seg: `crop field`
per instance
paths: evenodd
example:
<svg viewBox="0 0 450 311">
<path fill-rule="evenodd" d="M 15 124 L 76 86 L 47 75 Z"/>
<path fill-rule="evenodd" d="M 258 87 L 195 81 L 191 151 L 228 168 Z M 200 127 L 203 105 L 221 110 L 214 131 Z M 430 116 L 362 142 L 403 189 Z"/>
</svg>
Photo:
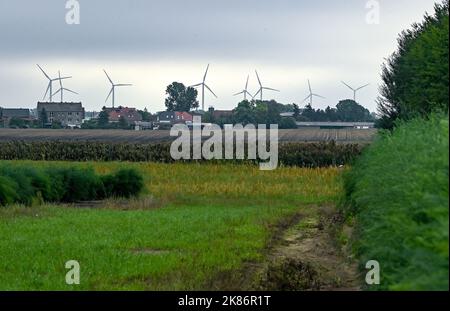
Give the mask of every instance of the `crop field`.
<svg viewBox="0 0 450 311">
<path fill-rule="evenodd" d="M 170 136 L 170 131 L 134 131 L 112 130 L 56 130 L 34 129 L 0 129 L 0 142 L 15 140 L 26 141 L 84 141 L 95 142 L 118 143 L 140 143 L 145 144 L 166 142 L 175 139 Z M 321 142 L 332 141 L 343 143 L 366 143 L 372 141 L 377 131 L 374 129 L 366 129 L 362 130 L 354 129 L 298 129 L 294 130 L 279 130 L 279 142 Z"/>
<path fill-rule="evenodd" d="M 264 262 L 267 251 L 280 223 L 295 216 L 312 214 L 321 206 L 334 206 L 342 192 L 341 171 L 336 168 L 320 168 L 314 169 L 286 167 L 270 172 L 259 171 L 256 166 L 216 164 L 199 165 L 195 164 L 119 163 L 82 163 L 14 161 L 2 161 L 12 169 L 16 165 L 36 165 L 44 168 L 55 164 L 93 167 L 98 174 L 109 174 L 120 168 L 135 168 L 144 175 L 145 189 L 140 197 L 132 199 L 113 199 L 83 204 L 15 206 L 0 207 L 0 290 L 173 290 L 238 289 L 252 288 L 253 280 L 258 276 L 249 268 Z M 76 260 L 80 263 L 81 275 L 80 285 L 74 286 L 65 284 L 65 263 L 70 260 Z"/>
</svg>

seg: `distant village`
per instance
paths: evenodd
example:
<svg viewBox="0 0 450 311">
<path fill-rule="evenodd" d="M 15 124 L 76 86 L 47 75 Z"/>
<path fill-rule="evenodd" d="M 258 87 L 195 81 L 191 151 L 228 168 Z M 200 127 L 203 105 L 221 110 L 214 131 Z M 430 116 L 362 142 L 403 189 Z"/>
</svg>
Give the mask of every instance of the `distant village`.
<svg viewBox="0 0 450 311">
<path fill-rule="evenodd" d="M 147 109 L 141 110 L 133 107 L 115 106 L 115 93 L 117 87 L 133 86 L 130 84 L 119 84 L 114 82 L 108 73 L 104 70 L 105 75 L 111 85 L 111 89 L 105 101 L 111 100 L 111 107 L 104 106 L 100 111 L 85 111 L 82 102 L 70 102 L 64 101 L 64 92 L 77 93 L 63 86 L 63 81 L 73 78 L 62 76 L 60 71 L 57 77 L 50 77 L 41 66 L 36 65 L 48 81 L 48 85 L 44 97 L 44 101 L 39 101 L 35 109 L 11 108 L 0 108 L 0 128 L 26 129 L 35 128 L 60 129 L 98 129 L 147 130 L 166 130 L 177 124 L 191 125 L 195 115 L 201 116 L 205 124 L 257 124 L 278 124 L 280 129 L 295 129 L 301 127 L 328 128 L 348 128 L 365 129 L 375 127 L 376 115 L 372 114 L 365 108 L 357 103 L 356 98 L 357 92 L 369 85 L 367 84 L 356 89 L 344 82 L 341 82 L 353 92 L 353 99 L 340 100 L 335 109 L 329 106 L 324 110 L 312 108 L 314 97 L 325 98 L 313 92 L 310 81 L 308 80 L 309 94 L 302 103 L 308 102 L 304 108 L 300 108 L 297 104 L 284 105 L 273 100 L 263 100 L 263 94 L 267 91 L 280 92 L 263 84 L 257 71 L 255 71 L 259 87 L 258 91 L 253 95 L 248 91 L 249 75 L 246 81 L 245 88 L 233 96 L 244 96 L 233 110 L 217 110 L 212 107 L 205 109 L 205 90 L 209 91 L 213 96 L 218 97 L 206 83 L 209 66 L 207 68 L 201 83 L 186 87 L 183 83 L 175 82 L 167 86 L 165 103 L 167 110 L 152 114 Z M 59 82 L 60 89 L 53 93 L 53 82 Z M 52 99 L 58 92 L 60 97 L 59 102 Z M 201 103 L 197 99 L 199 94 L 201 98 Z"/>
<path fill-rule="evenodd" d="M 211 107 L 208 111 L 198 110 L 188 112 L 184 111 L 164 111 L 153 114 L 146 109 L 142 110 L 135 108 L 119 106 L 115 108 L 109 107 L 103 107 L 101 111 L 86 111 L 81 102 L 65 102 L 61 103 L 47 102 L 38 102 L 36 109 L 10 108 L 0 108 L 0 128 L 26 129 L 33 128 L 62 129 L 116 129 L 141 131 L 142 130 L 166 130 L 177 124 L 191 125 L 195 115 L 202 116 L 203 121 L 221 124 L 234 123 L 233 118 L 238 110 L 216 110 Z M 300 108 L 298 112 L 290 111 L 277 112 L 282 128 L 297 128 L 301 127 L 324 128 L 357 128 L 361 129 L 372 128 L 376 125 L 373 120 L 342 121 L 309 121 L 301 117 L 305 110 Z M 289 110 L 288 107 L 282 110 Z"/>
</svg>

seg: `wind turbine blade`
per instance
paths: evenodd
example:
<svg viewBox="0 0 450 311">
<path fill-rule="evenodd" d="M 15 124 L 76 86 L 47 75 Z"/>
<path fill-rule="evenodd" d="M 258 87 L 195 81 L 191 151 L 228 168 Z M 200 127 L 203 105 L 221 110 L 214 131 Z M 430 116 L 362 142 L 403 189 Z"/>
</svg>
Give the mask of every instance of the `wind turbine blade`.
<svg viewBox="0 0 450 311">
<path fill-rule="evenodd" d="M 309 78 L 308 80 L 308 85 L 310 93 L 311 94 L 312 94 L 312 90 Z"/>
<path fill-rule="evenodd" d="M 45 76 L 47 79 L 51 80 L 51 79 L 45 72 L 38 63 L 37 65 L 38 67 Z"/>
<path fill-rule="evenodd" d="M 245 91 L 247 91 L 248 87 L 249 79 L 249 75 L 248 75 L 245 87 Z"/>
<path fill-rule="evenodd" d="M 255 69 L 255 71 L 259 85 L 260 85 L 261 88 L 262 86 L 262 84 L 257 71 Z"/>
<path fill-rule="evenodd" d="M 257 93 L 256 93 L 251 97 L 255 98 L 262 92 L 262 88 L 260 88 Z"/>
<path fill-rule="evenodd" d="M 343 81 L 341 81 L 342 83 L 350 89 L 354 91 L 355 91 L 353 88 Z"/>
<path fill-rule="evenodd" d="M 360 87 L 356 89 L 356 91 L 360 90 L 370 85 L 371 84 L 367 84 L 365 85 Z"/>
<path fill-rule="evenodd" d="M 194 85 L 188 86 L 194 88 L 202 85 L 204 83 L 199 83 Z"/>
<path fill-rule="evenodd" d="M 128 86 L 132 86 L 132 84 L 117 84 L 114 86 L 119 87 Z"/>
<path fill-rule="evenodd" d="M 54 94 L 51 95 L 54 96 L 59 93 L 60 93 L 62 89 L 57 90 Z"/>
<path fill-rule="evenodd" d="M 211 90 L 209 86 L 205 84 L 205 87 L 217 98 L 218 98 L 216 94 Z"/>
<path fill-rule="evenodd" d="M 63 77 L 55 79 L 53 79 L 53 81 L 62 80 L 71 79 L 72 77 L 73 76 L 69 76 L 67 77 Z"/>
<path fill-rule="evenodd" d="M 203 80 L 203 84 L 206 80 L 207 75 L 209 68 L 210 64 L 207 65 L 207 66 Z"/>
<path fill-rule="evenodd" d="M 247 91 L 242 91 L 240 92 L 232 95 L 235 96 L 240 95 L 245 93 Z"/>
<path fill-rule="evenodd" d="M 311 98 L 312 95 L 308 95 L 302 102 L 303 103 L 307 100 Z"/>
<path fill-rule="evenodd" d="M 71 93 L 79 95 L 80 94 L 76 92 L 66 88 L 64 88 L 62 89 Z"/>
<path fill-rule="evenodd" d="M 105 101 L 106 102 L 107 102 L 112 93 L 114 89 L 114 87 L 112 88 L 111 89 Z"/>
<path fill-rule="evenodd" d="M 263 89 L 268 90 L 279 92 L 281 91 L 276 89 L 265 87 L 263 87 Z"/>
<path fill-rule="evenodd" d="M 107 70 L 103 70 L 111 84 L 114 84 L 112 80 L 106 71 Z"/>
<path fill-rule="evenodd" d="M 326 98 L 318 94 L 312 94 L 310 95 L 314 96 L 325 99 Z"/>
<path fill-rule="evenodd" d="M 60 71 L 58 71 L 59 82 L 61 90 L 63 88 L 61 76 Z"/>
<path fill-rule="evenodd" d="M 50 89 L 51 83 L 50 81 L 49 83 L 44 96 L 43 99 L 44 101 Z"/>
</svg>

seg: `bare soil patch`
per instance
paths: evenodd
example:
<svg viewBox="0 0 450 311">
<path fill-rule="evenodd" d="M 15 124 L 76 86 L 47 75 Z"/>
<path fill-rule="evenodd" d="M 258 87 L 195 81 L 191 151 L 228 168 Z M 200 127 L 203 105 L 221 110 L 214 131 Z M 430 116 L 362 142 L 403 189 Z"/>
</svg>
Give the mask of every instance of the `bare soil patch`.
<svg viewBox="0 0 450 311">
<path fill-rule="evenodd" d="M 319 208 L 317 215 L 306 215 L 296 225 L 285 231 L 277 245 L 272 248 L 269 254 L 268 259 L 260 273 L 257 289 L 266 290 L 300 291 L 301 290 L 356 291 L 361 289 L 357 264 L 347 255 L 345 250 L 341 249 L 336 241 L 336 227 L 342 223 L 342 219 L 333 207 Z"/>
</svg>

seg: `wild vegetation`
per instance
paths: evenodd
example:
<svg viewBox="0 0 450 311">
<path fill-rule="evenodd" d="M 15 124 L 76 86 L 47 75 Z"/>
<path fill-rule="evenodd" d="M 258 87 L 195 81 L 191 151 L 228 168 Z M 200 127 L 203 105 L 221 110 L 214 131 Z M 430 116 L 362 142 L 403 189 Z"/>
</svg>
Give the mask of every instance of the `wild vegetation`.
<svg viewBox="0 0 450 311">
<path fill-rule="evenodd" d="M 142 190 L 143 184 L 141 175 L 134 170 L 126 169 L 121 169 L 112 174 L 100 176 L 94 172 L 93 168 L 89 167 L 82 168 L 75 166 L 54 166 L 41 168 L 34 163 L 22 164 L 10 164 L 0 163 L 0 206 L 8 205 L 18 203 L 26 205 L 39 204 L 46 202 L 72 202 L 102 199 L 109 197 L 128 197 L 136 195 Z"/>
<path fill-rule="evenodd" d="M 342 186 L 339 176 L 340 170 L 334 168 L 318 169 L 283 168 L 270 172 L 262 172 L 256 166 L 238 165 L 215 165 L 135 163 L 92 163 L 74 164 L 47 162 L 37 162 L 40 167 L 47 168 L 57 165 L 61 166 L 94 167 L 96 173 L 102 175 L 113 173 L 120 167 L 138 170 L 144 177 L 145 189 L 140 198 L 125 200 L 106 200 L 102 205 L 91 208 L 79 208 L 75 205 L 47 205 L 30 207 L 12 206 L 0 209 L 0 289 L 6 290 L 187 290 L 242 289 L 253 283 L 253 278 L 258 276 L 249 268 L 262 263 L 279 224 L 295 215 L 312 212 L 320 205 L 332 205 L 338 199 Z M 74 259 L 79 261 L 81 269 L 81 283 L 78 287 L 65 284 L 65 262 Z M 32 162 L 5 161 L 7 165 L 28 165 Z"/>
<path fill-rule="evenodd" d="M 429 120 L 417 119 L 397 127 L 393 133 L 385 133 L 365 152 L 347 175 L 345 185 L 347 197 L 348 213 L 356 218 L 358 230 L 354 242 L 354 247 L 363 264 L 369 260 L 378 260 L 381 266 L 382 274 L 381 284 L 377 289 L 402 290 L 448 290 L 449 246 L 449 207 L 448 203 L 449 191 L 449 130 L 448 117 L 439 116 L 432 116 Z"/>
<path fill-rule="evenodd" d="M 382 115 L 380 125 L 394 131 L 382 133 L 357 161 L 345 179 L 347 213 L 351 220 L 356 220 L 357 231 L 352 243 L 362 265 L 369 260 L 377 260 L 381 266 L 381 284 L 370 289 L 409 290 L 448 290 L 449 247 L 449 183 L 449 129 L 448 106 L 449 84 L 449 56 L 448 51 L 449 1 L 445 0 L 441 5 L 436 5 L 434 16 L 426 15 L 422 23 L 413 25 L 412 29 L 400 34 L 398 51 L 392 55 L 383 69 L 383 83 L 378 107 Z"/>
</svg>

